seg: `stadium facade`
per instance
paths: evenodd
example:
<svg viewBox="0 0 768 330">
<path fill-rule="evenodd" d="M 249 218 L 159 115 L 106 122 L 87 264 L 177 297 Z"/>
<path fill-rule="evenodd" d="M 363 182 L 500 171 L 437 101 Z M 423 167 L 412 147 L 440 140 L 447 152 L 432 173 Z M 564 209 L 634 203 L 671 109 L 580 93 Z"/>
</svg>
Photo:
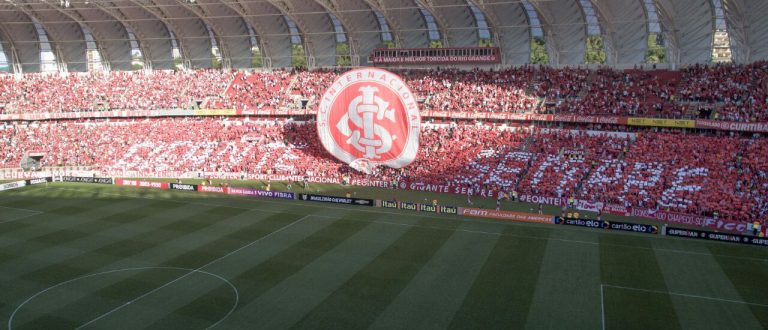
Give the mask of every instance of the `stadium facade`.
<svg viewBox="0 0 768 330">
<path fill-rule="evenodd" d="M 385 0 L 137 0 L 99 1 L 77 0 L 6 0 L 0 4 L 0 69 L 12 72 L 123 70 L 139 68 L 171 69 L 177 66 L 192 68 L 220 67 L 237 69 L 255 67 L 277 68 L 293 66 L 297 51 L 302 53 L 307 67 L 321 67 L 368 65 L 370 54 L 377 48 L 461 47 L 491 45 L 499 47 L 502 65 L 521 65 L 533 62 L 532 49 L 545 48 L 545 63 L 557 67 L 580 65 L 591 62 L 587 58 L 595 38 L 599 38 L 602 64 L 627 67 L 648 63 L 648 49 L 659 46 L 665 58 L 662 65 L 674 68 L 690 64 L 733 59 L 737 63 L 748 63 L 768 58 L 768 6 L 764 0 Z"/>
</svg>

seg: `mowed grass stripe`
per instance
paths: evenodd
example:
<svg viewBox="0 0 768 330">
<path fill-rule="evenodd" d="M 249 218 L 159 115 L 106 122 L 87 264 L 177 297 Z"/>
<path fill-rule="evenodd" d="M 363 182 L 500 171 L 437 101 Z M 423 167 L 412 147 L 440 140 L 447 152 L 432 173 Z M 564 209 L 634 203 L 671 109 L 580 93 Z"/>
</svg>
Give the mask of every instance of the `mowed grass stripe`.
<svg viewBox="0 0 768 330">
<path fill-rule="evenodd" d="M 139 329 L 151 328 L 162 329 L 168 328 L 168 326 L 149 326 L 161 320 L 163 324 L 181 323 L 170 326 L 171 328 L 186 329 L 183 325 L 193 325 L 193 329 L 203 329 L 220 319 L 236 304 L 236 297 L 231 286 L 220 279 L 206 274 L 195 272 L 185 276 L 186 272 L 175 273 L 172 279 L 157 286 L 162 288 L 156 291 L 147 291 L 152 293 L 121 307 L 117 310 L 108 314 L 100 313 L 82 319 L 82 324 L 94 320 L 87 328 L 96 329 L 110 328 Z M 197 315 L 173 314 L 174 310 L 186 306 L 191 309 L 185 311 L 190 314 L 197 312 Z M 183 276 L 181 280 L 173 281 Z"/>
<path fill-rule="evenodd" d="M 57 263 L 48 265 L 44 268 L 28 273 L 20 278 L 39 283 L 44 286 L 61 282 L 87 273 L 91 273 L 100 268 L 108 268 L 112 269 L 137 266 L 137 262 L 126 262 L 121 265 L 117 264 L 128 254 L 132 256 L 148 251 L 154 251 L 156 256 L 163 257 L 158 262 L 162 262 L 173 256 L 177 256 L 183 251 L 163 245 L 175 239 L 189 235 L 203 227 L 195 225 L 176 228 L 176 231 L 164 231 L 156 228 L 166 228 L 174 223 L 185 222 L 196 222 L 195 215 L 211 220 L 210 214 L 205 212 L 198 212 L 200 206 L 186 207 L 193 217 L 187 219 L 173 209 L 178 208 L 183 208 L 184 204 L 174 203 L 170 209 L 162 210 L 163 201 L 141 202 L 154 204 L 158 209 L 154 211 L 145 211 L 144 215 L 153 213 L 140 221 L 131 216 L 133 224 L 149 232 L 143 233 L 139 232 L 127 239 L 130 243 L 140 237 L 143 239 L 152 238 L 156 244 L 137 244 L 138 249 L 130 251 L 124 251 L 122 257 L 115 257 L 109 253 L 118 249 L 122 240 L 116 239 L 112 243 L 105 246 L 93 246 L 94 250 L 78 254 L 75 258 L 62 260 L 53 258 Z M 229 208 L 223 217 L 214 217 L 216 221 L 211 221 L 208 225 L 217 226 L 234 215 L 244 212 L 243 209 L 233 213 Z M 122 230 L 117 225 L 111 224 L 113 230 Z M 168 212 L 178 216 L 170 216 L 163 212 Z M 146 265 L 146 262 L 138 262 L 142 265 Z M 140 259 L 147 260 L 146 255 Z"/>
<path fill-rule="evenodd" d="M 738 301 L 743 300 L 738 292 L 730 282 L 720 265 L 707 249 L 703 248 L 697 249 L 701 254 L 682 257 L 662 251 L 656 251 L 656 257 L 669 290 L 678 293 Z M 692 328 L 699 329 L 711 327 L 718 328 L 756 329 L 762 327 L 752 314 L 748 305 L 675 295 L 671 295 L 671 299 L 675 306 L 676 313 L 682 328 Z"/>
<path fill-rule="evenodd" d="M 139 248 L 126 253 L 130 256 L 135 256 L 139 254 L 144 253 L 151 249 L 165 252 L 165 259 L 156 261 L 163 266 L 168 266 L 180 258 L 185 258 L 189 255 L 194 253 L 193 250 L 181 250 L 163 245 L 174 239 L 187 236 L 202 229 L 192 229 L 198 227 L 187 227 L 185 231 L 181 232 L 176 232 L 169 236 L 169 231 L 156 231 L 150 232 L 142 237 L 140 243 L 134 244 Z M 137 274 L 116 282 L 112 283 L 95 291 L 91 295 L 122 301 L 128 301 L 154 288 L 154 287 L 145 290 L 142 285 L 140 290 L 124 290 L 121 288 L 146 284 L 142 274 Z M 227 234 L 231 237 L 239 237 L 245 233 L 250 233 L 268 231 L 273 226 L 270 224 L 264 225 L 260 219 L 259 221 L 254 221 L 236 231 L 230 232 Z M 211 244 L 217 244 L 212 241 L 205 244 L 197 248 L 203 250 Z M 171 222 L 182 222 L 189 221 L 189 218 L 178 218 Z M 109 251 L 117 247 L 119 243 L 108 246 Z M 242 213 L 230 213 L 228 217 L 234 217 Z M 202 264 L 195 264 L 188 268 L 195 268 Z M 220 256 L 230 251 L 220 251 Z M 90 297 L 83 297 L 84 301 L 92 298 Z M 151 284 L 157 284 L 158 282 L 152 280 Z M 211 225 L 217 224 L 212 221 Z M 148 239 L 152 243 L 147 243 Z"/>
<path fill-rule="evenodd" d="M 527 320 L 528 309 L 531 303 L 547 241 L 540 239 L 532 239 L 502 236 L 498 240 L 484 264 L 482 269 L 475 279 L 461 307 L 456 313 L 450 324 L 450 328 L 458 329 L 477 328 L 522 328 Z M 549 228 L 506 228 L 504 234 L 517 234 L 526 235 L 530 230 L 538 234 L 531 236 L 547 237 L 549 233 Z"/>
<path fill-rule="evenodd" d="M 72 324 L 71 328 L 75 328 L 90 318 L 96 317 L 103 313 L 105 308 L 119 305 L 125 302 L 124 298 L 133 295 L 139 295 L 165 283 L 185 273 L 185 270 L 168 270 L 149 269 L 114 273 L 74 281 L 39 296 L 20 309 L 14 319 L 14 328 L 34 327 L 41 329 L 52 329 L 61 327 L 55 320 L 67 320 L 66 324 Z M 98 294 L 85 295 L 84 292 L 90 292 L 99 287 Z"/>
<path fill-rule="evenodd" d="M 234 302 L 234 298 L 231 287 L 224 282 L 211 288 L 206 288 L 207 292 L 200 294 L 198 292 L 197 297 L 182 307 L 177 309 L 171 313 L 166 314 L 163 318 L 152 323 L 148 328 L 161 329 L 202 329 L 206 328 L 226 315 Z"/>
<path fill-rule="evenodd" d="M 52 315 L 41 315 L 30 322 L 21 323 L 21 321 L 19 325 L 14 325 L 13 329 L 21 330 L 30 329 L 73 329 L 77 327 L 78 323 L 69 319 Z"/>
<path fill-rule="evenodd" d="M 0 206 L 5 206 L 17 208 L 34 210 L 48 213 L 59 209 L 63 210 L 62 215 L 67 214 L 67 210 L 60 207 L 75 205 L 77 201 L 87 201 L 98 207 L 108 203 L 109 202 L 99 198 L 93 197 L 91 192 L 84 191 L 80 192 L 67 192 L 59 190 L 49 189 L 37 189 L 35 190 L 28 189 L 1 193 Z"/>
<path fill-rule="evenodd" d="M 177 309 L 181 308 L 203 296 L 207 295 L 221 285 L 220 280 L 210 281 L 210 277 L 202 277 L 203 282 L 198 282 L 195 278 L 201 278 L 201 272 L 191 272 L 178 277 L 135 298 L 130 299 L 131 305 L 119 305 L 98 317 L 87 321 L 95 321 L 92 326 L 101 327 L 117 324 L 127 328 L 146 328 L 151 324 L 165 318 Z M 250 233 L 250 241 L 244 242 L 211 260 L 201 260 L 206 264 L 187 267 L 220 274 L 217 269 L 241 266 L 235 259 L 229 259 L 238 256 L 243 256 L 247 258 L 268 249 L 268 242 L 290 241 L 296 236 L 304 235 L 303 230 L 299 228 L 302 224 L 294 225 L 307 216 L 282 215 L 271 215 L 257 223 L 263 226 L 279 224 L 276 228 L 256 231 L 249 230 L 241 231 Z M 198 315 L 197 319 L 206 320 L 210 324 L 221 318 L 220 313 Z M 197 247 L 203 249 L 211 244 L 229 244 L 219 240 L 215 240 Z M 173 318 L 191 319 L 183 315 L 174 315 Z M 317 229 L 312 225 L 307 225 L 313 233 Z M 269 241 L 261 242 L 261 238 L 269 237 Z M 234 229 L 232 236 L 237 236 L 238 229 Z M 138 314 L 142 314 L 142 318 L 134 318 Z M 279 232 L 278 236 L 271 235 Z M 233 301 L 227 305 L 232 306 Z"/>
<path fill-rule="evenodd" d="M 67 229 L 62 229 L 47 233 L 3 248 L 8 253 L 15 254 L 15 258 L 0 264 L 0 270 L 3 270 L 3 274 L 9 276 L 18 276 L 40 269 L 64 263 L 69 259 L 78 257 L 91 252 L 94 248 L 110 243 L 108 239 L 99 235 L 108 231 L 121 230 L 114 224 L 101 220 L 113 216 L 117 213 L 137 211 L 143 209 L 152 209 L 152 206 L 147 206 L 132 204 L 122 204 L 118 207 L 102 210 L 100 214 L 87 213 L 88 220 Z M 50 276 L 70 276 L 71 274 L 58 273 L 49 269 L 46 273 Z M 50 260 L 51 262 L 42 263 L 43 260 Z M 55 282 L 57 279 L 49 279 Z M 130 210 L 125 208 L 131 206 Z"/>
<path fill-rule="evenodd" d="M 51 200 L 50 205 L 58 205 L 54 208 L 48 209 L 47 212 L 24 221 L 0 224 L 2 231 L 0 235 L 0 248 L 7 246 L 13 241 L 31 243 L 38 241 L 44 243 L 58 244 L 66 243 L 77 238 L 77 232 L 88 234 L 102 231 L 112 226 L 108 223 L 98 222 L 94 223 L 105 216 L 127 210 L 136 210 L 146 203 L 134 200 L 119 200 L 107 201 L 76 199 L 54 199 L 39 197 L 44 200 Z M 13 227 L 17 223 L 24 223 L 24 227 Z M 11 230 L 5 231 L 11 225 Z M 31 250 L 27 246 L 24 250 Z"/>
<path fill-rule="evenodd" d="M 585 329 L 597 329 L 601 328 L 600 307 L 600 254 L 598 245 L 581 244 L 576 245 L 551 238 L 547 244 L 534 294 L 526 322 L 526 328 L 531 329 L 543 328 L 552 329 L 562 328 Z M 586 232 L 581 234 L 579 239 L 590 241 L 597 241 L 599 235 L 594 232 Z M 552 238 L 574 238 L 571 232 L 565 233 L 553 229 L 551 233 Z"/>
<path fill-rule="evenodd" d="M 91 319 L 82 315 L 95 315 L 94 318 L 118 306 L 175 279 L 182 275 L 176 274 L 172 277 L 165 277 L 166 281 L 152 281 L 140 286 L 139 289 L 122 291 L 121 288 L 145 281 L 142 274 L 135 274 L 125 278 L 113 278 L 109 281 L 103 281 L 74 292 L 70 296 L 70 303 L 57 306 L 58 307 L 69 305 L 80 306 L 78 310 L 85 312 L 85 314 L 70 315 L 69 318 L 75 318 L 84 323 Z M 255 221 L 241 231 L 234 230 L 227 235 L 231 237 L 240 237 L 248 233 L 256 233 L 267 234 L 280 227 L 275 227 L 270 219 L 265 218 L 266 224 L 261 221 Z M 222 241 L 218 240 L 203 245 L 197 249 L 187 250 L 180 255 L 178 250 L 166 248 L 162 245 L 154 246 L 153 250 L 164 252 L 167 256 L 163 260 L 166 264 L 170 264 L 174 261 L 192 254 L 199 249 L 203 250 Z M 244 210 L 233 211 L 228 207 L 227 215 L 215 217 L 216 221 L 210 221 L 210 225 L 220 224 L 225 219 L 233 217 L 248 211 Z M 196 230 L 197 226 L 185 227 L 190 232 L 177 233 L 176 237 L 186 237 Z M 201 219 L 211 219 L 211 215 L 201 212 L 197 215 L 201 218 L 193 221 L 202 221 Z M 193 265 L 184 268 L 196 268 L 203 264 L 203 261 L 195 260 Z M 40 310 L 41 314 L 51 313 L 55 314 L 59 311 L 51 310 Z M 113 263 L 110 268 L 121 268 L 115 264 L 116 260 L 112 259 Z M 214 257 L 217 258 L 229 252 L 228 250 Z M 190 219 L 180 218 L 174 221 L 184 221 Z M 237 240 L 242 245 L 246 244 L 241 241 Z M 68 265 L 62 265 L 66 269 Z"/>
<path fill-rule="evenodd" d="M 121 219 L 127 219 L 131 222 L 145 221 L 147 227 L 152 224 L 156 217 L 161 217 L 164 212 L 169 212 L 180 205 L 168 205 L 164 203 L 153 203 L 143 206 L 139 206 L 135 209 L 127 210 L 94 218 L 91 226 L 85 230 L 88 234 L 77 231 L 64 231 L 78 234 L 78 241 L 72 240 L 69 244 L 59 243 L 47 243 L 50 249 L 58 249 L 63 246 L 78 250 L 84 251 L 70 258 L 51 259 L 57 262 L 19 276 L 23 279 L 43 283 L 58 283 L 106 266 L 120 259 L 109 253 L 126 241 L 130 241 L 147 231 L 141 231 L 125 239 L 112 239 L 108 237 L 101 237 L 100 234 L 107 231 L 118 231 L 125 230 L 125 228 L 115 224 L 110 219 L 117 217 Z M 143 245 L 139 248 L 147 249 L 152 247 L 147 245 Z M 179 222 L 185 219 L 168 219 Z M 150 227 L 144 230 L 151 230 Z M 137 253 L 141 251 L 131 251 Z"/>
<path fill-rule="evenodd" d="M 244 305 L 235 312 L 227 321 L 222 324 L 222 328 L 240 328 L 283 329 L 288 328 L 299 321 L 303 316 L 309 313 L 379 255 L 406 232 L 410 227 L 386 225 L 374 222 L 378 218 L 368 218 L 371 223 L 310 263 L 294 274 L 286 278 L 252 301 L 243 301 Z M 320 220 L 326 223 L 335 220 Z"/>
<path fill-rule="evenodd" d="M 436 230 L 417 227 L 412 227 L 399 238 L 375 259 L 362 269 L 301 320 L 295 327 L 300 328 L 362 328 L 371 325 L 377 318 L 442 246 L 454 232 L 450 230 Z"/>
<path fill-rule="evenodd" d="M 43 212 L 27 209 L 23 209 L 1 206 L 0 207 L 0 225 L 20 221 L 26 218 L 43 214 Z"/>
<path fill-rule="evenodd" d="M 456 312 L 462 304 L 466 295 L 500 236 L 495 236 L 456 231 L 428 263 L 421 270 L 398 296 L 378 318 L 371 328 L 390 329 L 416 328 L 420 329 L 437 328 L 447 328 Z"/>
<path fill-rule="evenodd" d="M 640 237 L 605 234 L 600 234 L 600 277 L 603 284 L 610 285 L 640 288 L 663 291 L 669 291 L 655 254 L 649 241 Z M 609 329 L 676 329 L 681 328 L 671 296 L 648 292 L 623 290 L 606 286 L 604 288 L 605 326 Z M 611 246 L 615 244 L 641 246 L 648 249 L 619 249 Z"/>
<path fill-rule="evenodd" d="M 766 285 L 766 279 L 768 279 L 768 263 L 764 262 L 755 262 L 747 260 L 730 258 L 723 256 L 715 256 L 715 259 L 733 286 L 739 293 L 743 301 L 763 305 L 768 305 L 768 285 Z M 753 305 L 746 305 L 754 316 L 764 329 L 768 329 L 768 307 Z M 719 250 L 715 247 L 714 250 Z"/>
<path fill-rule="evenodd" d="M 368 222 L 346 221 L 342 219 L 331 221 L 327 220 L 312 220 L 316 221 L 327 221 L 331 223 L 318 231 L 261 263 L 247 269 L 231 280 L 242 292 L 243 302 L 251 301 L 283 280 L 299 271 L 305 266 L 370 224 Z M 354 213 L 344 217 L 352 218 L 361 217 Z"/>
<path fill-rule="evenodd" d="M 248 226 L 234 231 L 226 235 L 222 235 L 211 241 L 205 244 L 192 249 L 174 258 L 167 261 L 165 265 L 169 266 L 191 268 L 196 268 L 206 264 L 250 242 L 270 234 L 275 231 L 288 224 L 301 218 L 303 216 L 284 214 L 272 214 Z M 246 210 L 228 208 L 235 211 L 246 212 Z"/>
<path fill-rule="evenodd" d="M 113 269 L 122 268 L 115 263 L 120 262 L 120 259 L 89 251 L 89 252 L 72 259 L 61 261 L 57 264 L 49 266 L 32 274 L 38 276 L 46 278 L 35 278 L 36 281 L 17 279 L 16 284 L 37 283 L 33 286 L 25 285 L 26 290 L 16 290 L 16 287 L 10 289 L 15 293 L 8 296 L 12 297 L 25 298 L 33 293 L 49 286 L 87 274 L 98 272 L 97 268 L 108 268 Z M 70 294 L 70 298 L 74 300 L 78 299 L 85 300 L 87 304 L 93 305 L 100 301 L 100 297 L 91 296 L 84 298 L 100 287 L 96 286 Z M 145 247 L 151 247 L 166 254 L 170 254 L 176 255 L 180 252 L 171 249 L 154 246 L 142 246 Z M 161 222 L 158 218 L 151 219 L 147 218 L 145 221 L 145 225 L 148 230 L 156 222 Z M 177 218 L 168 218 L 172 221 L 184 221 L 183 217 Z M 59 308 L 67 304 L 52 306 L 52 308 Z M 106 282 L 102 285 L 110 285 L 110 283 Z M 120 278 L 113 278 L 116 282 Z M 52 310 L 47 310 L 46 313 L 52 312 Z M 133 251 L 133 253 L 138 253 L 141 251 Z M 177 209 L 174 214 L 179 214 Z M 116 245 L 121 242 L 115 242 Z"/>
<path fill-rule="evenodd" d="M 78 201 L 68 200 L 52 210 L 38 216 L 22 221 L 0 224 L 0 248 L 6 248 L 14 243 L 22 242 L 37 241 L 44 243 L 48 240 L 55 244 L 68 242 L 67 238 L 76 239 L 66 234 L 79 231 L 86 233 L 100 230 L 99 226 L 93 226 L 93 222 L 104 216 L 122 211 L 141 207 L 142 203 L 137 201 L 122 201 L 117 203 L 113 202 L 108 204 L 90 204 L 90 201 L 76 200 Z M 69 203 L 77 203 L 81 206 L 74 206 Z M 50 204 L 57 204 L 56 199 Z M 62 209 L 67 215 L 61 214 Z M 23 226 L 19 227 L 22 222 Z"/>
<path fill-rule="evenodd" d="M 230 281 L 240 290 L 240 298 L 243 303 L 251 301 L 301 269 L 329 250 L 369 225 L 368 223 L 345 221 L 307 220 L 326 222 L 326 225 L 308 236 L 260 263 L 243 271 Z M 174 319 L 197 319 L 206 320 L 210 323 L 215 322 L 223 315 L 220 310 L 202 307 L 213 301 L 226 301 L 231 298 L 231 293 L 224 291 L 222 295 L 217 295 L 216 291 L 221 292 L 220 286 L 209 286 L 203 291 L 197 290 L 195 296 L 187 297 L 187 300 L 173 298 L 164 300 L 164 306 L 159 306 L 167 311 L 166 315 L 152 323 L 142 320 L 141 324 L 135 324 L 142 327 L 148 326 L 160 328 L 164 325 L 171 324 Z M 206 287 L 202 283 L 199 287 Z M 348 215 L 354 217 L 360 215 Z"/>
</svg>

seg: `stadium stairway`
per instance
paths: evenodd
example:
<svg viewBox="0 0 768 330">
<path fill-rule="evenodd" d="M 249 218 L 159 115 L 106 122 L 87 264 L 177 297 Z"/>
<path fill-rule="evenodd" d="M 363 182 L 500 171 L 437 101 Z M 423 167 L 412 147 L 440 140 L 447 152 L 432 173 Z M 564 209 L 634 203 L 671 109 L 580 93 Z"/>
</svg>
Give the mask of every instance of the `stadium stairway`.
<svg viewBox="0 0 768 330">
<path fill-rule="evenodd" d="M 294 74 L 290 82 L 283 92 L 285 94 L 286 98 L 290 100 L 292 99 L 294 95 L 293 90 L 294 92 L 294 86 L 298 83 L 299 79 L 299 75 L 295 74 Z"/>
<path fill-rule="evenodd" d="M 519 187 L 522 181 L 522 178 L 525 178 L 529 170 L 533 164 L 533 160 L 531 160 L 521 171 L 519 175 L 514 187 L 515 191 L 520 191 Z M 519 146 L 519 152 L 528 152 L 535 141 L 533 137 L 528 137 L 523 139 Z"/>
</svg>

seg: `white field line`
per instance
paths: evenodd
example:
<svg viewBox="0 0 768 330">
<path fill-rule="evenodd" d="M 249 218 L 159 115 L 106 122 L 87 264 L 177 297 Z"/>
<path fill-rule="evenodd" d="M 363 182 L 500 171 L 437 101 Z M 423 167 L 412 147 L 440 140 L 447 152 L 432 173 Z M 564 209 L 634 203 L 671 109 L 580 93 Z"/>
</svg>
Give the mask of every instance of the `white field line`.
<svg viewBox="0 0 768 330">
<path fill-rule="evenodd" d="M 444 230 L 451 230 L 488 235 L 542 240 L 596 246 L 607 246 L 643 250 L 655 251 L 704 256 L 719 256 L 737 259 L 764 262 L 768 262 L 768 259 L 751 257 L 715 254 L 700 252 L 660 248 L 653 248 L 620 244 L 601 243 L 588 241 L 543 237 L 509 234 L 472 230 L 456 229 L 384 221 L 364 220 L 356 220 L 376 223 Z M 164 198 L 158 198 L 103 192 L 98 194 L 140 199 L 161 200 L 172 202 L 198 205 L 224 207 L 246 210 L 257 210 L 261 212 L 284 213 L 289 211 L 267 210 L 211 203 L 199 202 L 178 201 Z M 414 217 L 459 221 L 469 223 L 483 223 L 506 226 L 523 226 L 527 224 L 513 222 L 489 221 L 478 219 L 460 219 L 448 217 L 433 216 L 422 214 L 413 214 Z M 400 213 L 375 210 L 369 210 L 360 208 L 338 207 L 326 205 L 313 205 L 311 207 L 339 210 L 353 210 L 357 212 L 403 216 L 405 213 Z M 251 199 L 236 198 L 230 196 L 233 200 L 252 201 L 282 205 L 295 205 L 295 202 L 285 202 L 260 199 Z M 72 188 L 58 188 L 53 189 L 87 192 L 87 190 Z M 314 215 L 314 217 L 335 219 L 339 218 L 334 216 Z M 583 232 L 583 230 L 572 228 L 564 228 L 560 226 L 558 230 L 570 230 Z M 652 239 L 667 239 L 656 235 L 643 236 Z M 620 235 L 625 233 L 613 233 Z"/>
<path fill-rule="evenodd" d="M 15 189 L 10 190 L 6 190 L 0 193 L 5 193 L 5 194 L 13 192 L 15 194 L 21 194 L 26 193 L 49 187 L 47 185 L 43 186 L 26 186 Z M 34 187 L 32 188 L 26 189 L 29 187 Z"/>
<path fill-rule="evenodd" d="M 673 292 L 660 290 L 656 290 L 637 288 L 621 286 L 605 284 L 601 284 L 601 288 L 604 287 L 614 288 L 633 291 L 637 291 L 651 293 L 664 294 L 668 295 L 699 299 L 706 300 L 739 304 L 749 305 L 756 306 L 764 307 L 768 307 L 768 304 L 753 303 L 749 302 L 713 297 L 698 295 L 682 293 Z"/>
<path fill-rule="evenodd" d="M 156 267 L 138 267 L 112 270 L 81 276 L 49 287 L 29 297 L 16 308 L 11 315 L 8 321 L 8 329 L 12 330 L 12 327 L 15 315 L 28 303 L 41 295 L 45 293 L 70 283 L 98 276 L 130 271 L 135 271 L 155 269 L 172 270 L 181 270 L 208 275 L 219 279 L 227 284 L 232 288 L 235 298 L 235 300 L 232 307 L 228 313 L 218 321 L 208 328 L 211 328 L 217 325 L 229 317 L 234 311 L 239 303 L 240 296 L 239 292 L 233 283 L 219 275 L 204 271 L 185 268 L 175 267 L 158 266 Z"/>
<path fill-rule="evenodd" d="M 272 236 L 283 231 L 313 215 L 307 215 L 288 224 L 245 245 L 224 255 L 177 278 L 168 282 L 129 301 L 85 323 L 77 327 L 76 330 L 81 329 L 103 318 L 108 316 L 129 305 L 164 288 L 185 278 L 192 274 L 193 274 L 202 269 L 211 265 L 247 248 Z"/>
<path fill-rule="evenodd" d="M 600 286 L 600 293 L 601 313 L 602 330 L 606 329 L 605 313 L 604 296 L 604 286 L 602 283 Z"/>
<path fill-rule="evenodd" d="M 11 207 L 5 206 L 0 205 L 0 208 L 2 208 L 16 210 L 23 211 L 37 213 L 46 213 L 42 211 L 28 209 Z"/>
<path fill-rule="evenodd" d="M 0 224 L 8 223 L 17 221 L 25 219 L 34 216 L 46 213 L 42 211 L 40 211 L 27 209 L 10 207 L 4 206 L 0 206 L 0 210 L 5 209 L 28 212 L 29 214 L 19 216 L 12 219 L 11 219 L 0 221 Z"/>
</svg>

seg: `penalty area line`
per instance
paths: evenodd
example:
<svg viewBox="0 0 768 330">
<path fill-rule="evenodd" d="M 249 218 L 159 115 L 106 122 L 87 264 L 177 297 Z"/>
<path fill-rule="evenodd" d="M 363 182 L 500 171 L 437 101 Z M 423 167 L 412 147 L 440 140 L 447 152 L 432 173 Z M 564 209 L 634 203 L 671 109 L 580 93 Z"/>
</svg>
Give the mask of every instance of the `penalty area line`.
<svg viewBox="0 0 768 330">
<path fill-rule="evenodd" d="M 610 288 L 614 288 L 624 290 L 644 292 L 650 293 L 671 295 L 672 296 L 677 296 L 689 298 L 706 300 L 722 302 L 740 304 L 756 306 L 763 307 L 768 307 L 768 304 L 763 304 L 736 300 L 713 297 L 698 295 L 660 290 L 647 289 L 630 287 L 614 285 L 605 284 L 601 284 L 601 289 L 604 287 Z"/>
<path fill-rule="evenodd" d="M 4 220 L 0 221 L 0 225 L 1 224 L 9 223 L 22 220 L 31 217 L 43 214 L 46 212 L 35 210 L 34 210 L 19 208 L 4 206 L 0 205 L 0 210 L 5 209 L 18 211 L 27 212 L 28 214 L 21 215 L 13 218 L 12 219 Z"/>
</svg>

